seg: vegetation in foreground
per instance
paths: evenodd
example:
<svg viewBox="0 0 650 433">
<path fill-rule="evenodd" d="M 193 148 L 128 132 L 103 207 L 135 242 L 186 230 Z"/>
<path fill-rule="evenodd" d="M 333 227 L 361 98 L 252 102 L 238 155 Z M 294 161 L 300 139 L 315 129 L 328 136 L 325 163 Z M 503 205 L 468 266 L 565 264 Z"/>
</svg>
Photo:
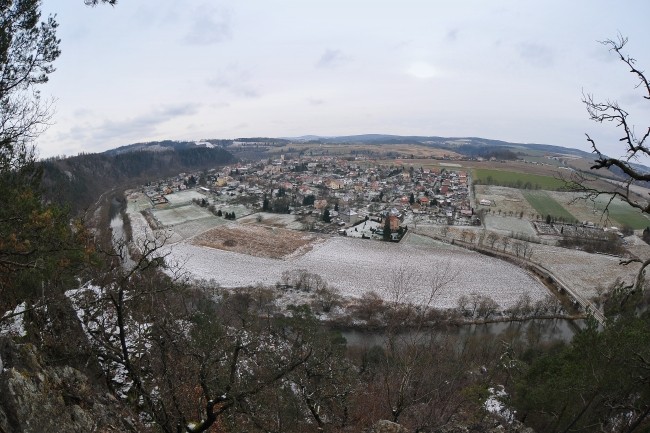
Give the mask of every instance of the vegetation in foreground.
<svg viewBox="0 0 650 433">
<path fill-rule="evenodd" d="M 33 404 L 7 385 L 27 384 L 38 404 L 38 423 L 30 426 L 41 431 L 84 431 L 97 430 L 186 432 L 219 431 L 299 432 L 313 430 L 336 432 L 358 431 L 387 418 L 414 432 L 433 432 L 468 429 L 484 431 L 498 424 L 508 431 L 514 412 L 503 412 L 500 423 L 484 408 L 492 387 L 502 384 L 512 397 L 504 399 L 517 409 L 517 417 L 540 431 L 646 431 L 650 426 L 650 322 L 641 277 L 633 287 L 620 287 L 610 299 L 608 325 L 600 332 L 594 325 L 579 333 L 569 347 L 546 346 L 532 336 L 527 344 L 468 337 L 460 341 L 417 332 L 408 337 L 393 331 L 405 317 L 418 324 L 422 310 L 408 307 L 391 323 L 383 345 L 355 350 L 317 324 L 307 308 L 292 308 L 292 317 L 275 317 L 263 293 L 223 295 L 214 300 L 186 285 L 179 275 L 159 272 L 168 266 L 159 254 L 159 239 L 149 238 L 136 248 L 126 243 L 113 242 L 106 232 L 92 236 L 81 223 L 71 224 L 65 211 L 44 202 L 38 188 L 40 177 L 30 142 L 50 116 L 33 91 L 46 80 L 59 53 L 53 18 L 41 26 L 38 0 L 4 3 L 2 17 L 7 38 L 0 45 L 3 73 L 0 78 L 0 188 L 9 199 L 0 209 L 0 285 L 2 344 L 0 427 L 4 431 L 24 431 L 33 418 L 20 419 L 22 406 Z M 89 388 L 46 379 L 46 370 L 87 385 L 89 376 L 104 395 L 110 392 L 112 405 L 121 407 L 126 416 L 107 418 L 95 412 L 97 397 Z M 38 391 L 53 387 L 71 415 L 62 417 Z M 594 120 L 609 120 L 606 110 L 614 110 L 614 120 L 628 116 L 616 104 L 592 105 Z M 627 130 L 631 156 L 650 151 Z M 610 160 L 599 153 L 598 166 L 630 169 L 624 161 Z M 629 58 L 620 57 L 641 79 L 650 97 L 650 86 Z M 14 343 L 38 349 L 21 359 Z M 44 367 L 40 372 L 23 370 L 25 363 Z M 68 290 L 74 280 L 86 283 L 78 289 Z M 610 44 L 619 55 L 624 43 Z"/>
</svg>

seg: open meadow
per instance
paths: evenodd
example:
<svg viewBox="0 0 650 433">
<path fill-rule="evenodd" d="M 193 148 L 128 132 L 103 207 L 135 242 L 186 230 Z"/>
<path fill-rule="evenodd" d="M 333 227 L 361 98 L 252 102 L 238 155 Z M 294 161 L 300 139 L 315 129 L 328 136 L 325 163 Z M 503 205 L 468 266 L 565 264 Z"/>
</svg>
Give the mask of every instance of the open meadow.
<svg viewBox="0 0 650 433">
<path fill-rule="evenodd" d="M 248 224 L 259 225 L 296 230 L 300 230 L 303 229 L 303 224 L 296 215 L 288 214 L 283 214 L 264 212 L 258 212 L 253 214 L 247 215 L 237 219 L 238 224 Z"/>
<path fill-rule="evenodd" d="M 523 195 L 522 190 L 500 186 L 490 185 L 475 185 L 474 188 L 477 205 L 482 200 L 489 200 L 492 204 L 488 206 L 479 205 L 479 209 L 489 209 L 491 214 L 495 215 L 512 216 L 512 215 L 519 216 L 523 213 L 524 217 L 528 218 L 535 213 L 535 209 L 530 204 Z"/>
<path fill-rule="evenodd" d="M 192 204 L 187 204 L 187 205 L 163 208 L 154 208 L 152 212 L 153 215 L 159 223 L 166 227 L 186 222 L 188 221 L 206 218 L 210 219 L 212 218 L 216 218 L 212 213 L 205 208 Z"/>
<path fill-rule="evenodd" d="M 574 216 L 548 194 L 546 191 L 540 190 L 533 191 L 529 190 L 522 191 L 523 195 L 540 216 L 542 220 L 548 215 L 556 219 L 560 219 L 567 222 L 572 222 L 576 220 Z"/>
<path fill-rule="evenodd" d="M 530 189 L 558 190 L 565 187 L 566 183 L 562 180 L 554 176 L 520 172 L 503 169 L 479 168 L 475 168 L 472 173 L 474 182 L 480 184 L 497 185 L 515 188 Z"/>
<path fill-rule="evenodd" d="M 491 215 L 506 216 L 519 216 L 523 214 L 523 218 L 532 219 L 544 219 L 548 214 L 555 218 L 561 218 L 565 221 L 576 221 L 581 222 L 590 221 L 601 226 L 615 226 L 622 227 L 627 226 L 637 230 L 644 229 L 650 225 L 650 219 L 639 211 L 630 207 L 618 198 L 609 203 L 609 215 L 603 214 L 610 197 L 601 196 L 594 200 L 587 200 L 579 193 L 562 191 L 530 190 L 491 185 L 475 185 L 474 189 L 477 203 L 483 199 L 490 200 L 492 205 L 488 207 L 484 206 L 478 207 L 489 209 Z"/>
<path fill-rule="evenodd" d="M 621 258 L 600 254 L 591 254 L 583 251 L 538 243 L 528 243 L 531 252 L 530 259 L 553 273 L 555 277 L 586 299 L 593 298 L 604 290 L 612 288 L 619 282 L 631 283 L 633 277 L 639 268 L 639 264 L 620 265 Z M 459 240 L 461 231 L 449 229 L 443 231 L 440 226 L 418 226 L 419 233 Z M 489 220 L 494 222 L 493 227 L 488 227 L 488 231 L 495 232 L 506 236 L 511 232 L 510 228 L 515 221 L 507 221 L 507 217 L 494 217 Z M 637 243 L 633 248 L 638 257 L 650 257 L 650 247 L 634 235 L 627 241 Z M 522 226 L 520 233 L 529 235 L 534 230 L 528 221 L 518 220 L 528 225 L 528 233 Z M 504 251 L 502 242 L 496 242 L 497 251 Z M 507 253 L 514 254 L 511 243 L 508 248 Z M 489 246 L 489 242 L 485 242 L 483 246 Z M 460 248 L 451 246 L 449 248 Z"/>
<path fill-rule="evenodd" d="M 165 195 L 165 197 L 171 205 L 179 205 L 184 204 L 191 203 L 193 199 L 204 199 L 207 197 L 199 191 L 192 189 L 188 190 L 180 191 L 170 194 Z"/>
<path fill-rule="evenodd" d="M 567 209 L 580 221 L 590 221 L 602 226 L 616 226 L 620 227 L 627 226 L 637 230 L 644 229 L 650 225 L 650 219 L 638 210 L 634 209 L 619 199 L 616 199 L 609 203 L 609 215 L 604 215 L 603 213 L 609 201 L 609 197 L 601 196 L 594 200 L 583 199 L 581 195 L 577 193 L 567 192 L 550 192 L 547 194 Z"/>
<path fill-rule="evenodd" d="M 402 288 L 404 300 L 421 304 L 428 296 L 435 281 L 440 282 L 441 286 L 431 305 L 438 308 L 455 308 L 461 296 L 476 293 L 491 297 L 503 308 L 511 307 L 524 295 L 528 295 L 534 301 L 543 299 L 549 293 L 546 287 L 526 271 L 507 262 L 460 249 L 441 249 L 404 243 L 399 244 L 340 237 L 333 237 L 321 243 L 312 244 L 312 249 L 301 255 L 293 255 L 284 260 L 254 256 L 181 242 L 169 246 L 170 260 L 182 264 L 185 270 L 195 278 L 215 281 L 224 287 L 239 287 L 260 284 L 273 285 L 281 280 L 282 271 L 304 269 L 322 276 L 330 285 L 339 289 L 342 295 L 357 298 L 373 290 L 386 300 L 394 299 L 395 278 L 404 270 L 411 276 Z"/>
</svg>

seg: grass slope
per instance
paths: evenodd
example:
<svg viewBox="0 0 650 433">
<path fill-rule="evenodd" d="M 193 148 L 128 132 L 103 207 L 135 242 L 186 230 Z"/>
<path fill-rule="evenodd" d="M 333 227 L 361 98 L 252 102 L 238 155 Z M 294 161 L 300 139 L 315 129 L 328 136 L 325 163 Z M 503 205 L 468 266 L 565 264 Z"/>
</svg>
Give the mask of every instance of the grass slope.
<svg viewBox="0 0 650 433">
<path fill-rule="evenodd" d="M 608 210 L 609 212 L 609 219 L 615 221 L 621 226 L 627 226 L 636 230 L 645 228 L 650 226 L 650 220 L 638 210 L 633 208 L 619 200 L 614 200 L 609 206 Z M 597 202 L 597 208 L 602 211 L 604 209 L 608 199 L 600 197 Z"/>
<path fill-rule="evenodd" d="M 561 219 L 565 221 L 574 221 L 578 220 L 559 203 L 551 197 L 544 191 L 533 191 L 525 190 L 521 192 L 530 204 L 542 217 L 546 217 L 547 214 L 557 219 Z"/>
</svg>

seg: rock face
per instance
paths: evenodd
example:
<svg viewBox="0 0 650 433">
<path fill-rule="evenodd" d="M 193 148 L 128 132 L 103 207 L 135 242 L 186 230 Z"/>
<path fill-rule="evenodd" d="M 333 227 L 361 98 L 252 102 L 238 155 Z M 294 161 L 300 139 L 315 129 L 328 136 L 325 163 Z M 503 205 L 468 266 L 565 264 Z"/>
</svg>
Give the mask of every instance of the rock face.
<svg viewBox="0 0 650 433">
<path fill-rule="evenodd" d="M 409 433 L 409 430 L 408 430 L 399 424 L 386 420 L 380 420 L 373 425 L 366 433 Z"/>
<path fill-rule="evenodd" d="M 3 368 L 0 372 L 0 432 L 7 433 L 76 432 L 134 432 L 144 430 L 130 412 L 125 408 L 101 386 L 92 382 L 85 373 L 70 366 L 50 366 L 45 363 L 34 345 L 27 343 L 19 344 L 5 338 L 0 340 L 0 357 L 3 361 Z"/>
<path fill-rule="evenodd" d="M 435 430 L 434 433 L 535 433 L 533 429 L 527 427 L 517 421 L 510 423 L 502 424 L 498 422 L 491 422 L 489 418 L 478 424 L 455 421 L 448 424 Z M 377 422 L 369 429 L 363 433 L 412 433 L 410 430 L 399 424 L 386 420 L 382 420 Z"/>
</svg>

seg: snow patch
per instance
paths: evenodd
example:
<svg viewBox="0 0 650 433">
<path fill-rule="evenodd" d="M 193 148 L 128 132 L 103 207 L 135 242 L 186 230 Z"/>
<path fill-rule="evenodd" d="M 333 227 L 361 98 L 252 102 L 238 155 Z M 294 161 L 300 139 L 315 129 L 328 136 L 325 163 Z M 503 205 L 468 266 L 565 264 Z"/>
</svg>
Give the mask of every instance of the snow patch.
<svg viewBox="0 0 650 433">
<path fill-rule="evenodd" d="M 27 334 L 24 324 L 24 313 L 26 309 L 26 303 L 24 302 L 17 306 L 12 310 L 7 311 L 0 319 L 0 336 L 5 337 L 25 337 Z"/>
<path fill-rule="evenodd" d="M 485 409 L 489 412 L 493 414 L 498 415 L 504 418 L 507 422 L 511 423 L 514 421 L 516 412 L 506 407 L 502 401 L 502 400 L 509 395 L 505 391 L 503 385 L 499 385 L 495 388 L 489 388 L 488 391 L 490 394 L 486 400 L 484 404 Z"/>
</svg>

